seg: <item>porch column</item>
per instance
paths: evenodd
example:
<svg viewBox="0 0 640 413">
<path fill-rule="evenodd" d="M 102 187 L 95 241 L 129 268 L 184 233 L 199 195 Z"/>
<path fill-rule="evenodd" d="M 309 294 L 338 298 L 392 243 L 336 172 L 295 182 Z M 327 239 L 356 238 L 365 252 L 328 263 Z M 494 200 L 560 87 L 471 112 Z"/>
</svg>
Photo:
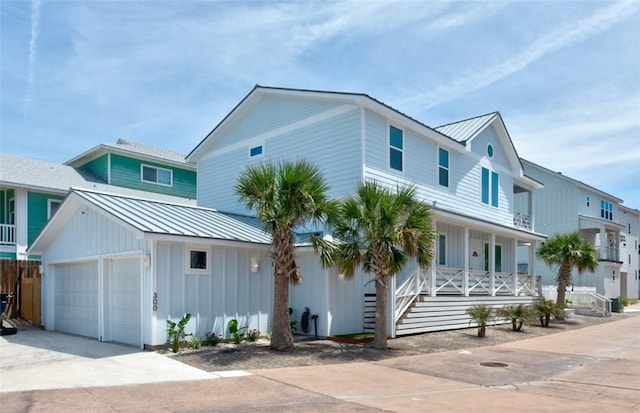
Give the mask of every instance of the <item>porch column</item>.
<svg viewBox="0 0 640 413">
<path fill-rule="evenodd" d="M 515 239 L 513 240 L 514 244 L 513 254 L 514 262 L 513 272 L 514 274 L 514 295 L 518 296 L 518 289 L 519 285 L 518 281 L 519 277 L 518 264 L 518 241 L 519 240 Z"/>
<path fill-rule="evenodd" d="M 527 193 L 529 194 L 528 199 L 528 207 L 530 223 L 530 229 L 531 231 L 535 231 L 534 212 L 534 205 L 533 198 L 534 194 L 532 190 Z"/>
<path fill-rule="evenodd" d="M 529 246 L 528 271 L 531 278 L 530 283 L 531 281 L 531 287 L 532 295 L 536 295 L 536 270 L 535 266 L 536 262 L 535 252 L 537 248 L 537 241 L 531 241 Z M 537 294 L 541 294 L 540 290 Z"/>
<path fill-rule="evenodd" d="M 28 194 L 27 190 L 16 188 L 14 194 L 14 215 L 16 256 L 16 260 L 27 260 L 27 255 L 26 251 L 28 247 Z"/>
<path fill-rule="evenodd" d="M 430 296 L 434 297 L 436 296 L 437 280 L 437 263 L 436 246 L 435 242 L 432 247 L 433 255 L 434 259 L 431 262 L 430 266 L 428 270 L 429 278 L 429 290 Z"/>
<path fill-rule="evenodd" d="M 464 231 L 464 247 L 463 245 L 464 251 L 464 258 L 463 281 L 463 286 L 464 296 L 469 296 L 469 285 L 470 251 L 469 232 L 469 228 L 465 226 Z"/>
<path fill-rule="evenodd" d="M 389 309 L 388 313 L 390 317 L 389 316 L 388 323 L 388 330 L 392 338 L 395 338 L 396 334 L 396 287 L 397 289 L 396 280 L 396 276 L 392 277 L 388 277 L 388 290 L 387 288 L 388 296 L 388 304 Z"/>
<path fill-rule="evenodd" d="M 490 241 L 489 245 L 488 258 L 490 277 L 490 284 L 491 296 L 496 296 L 495 285 L 495 279 L 496 275 L 495 270 L 495 234 L 491 232 L 490 237 Z"/>
</svg>

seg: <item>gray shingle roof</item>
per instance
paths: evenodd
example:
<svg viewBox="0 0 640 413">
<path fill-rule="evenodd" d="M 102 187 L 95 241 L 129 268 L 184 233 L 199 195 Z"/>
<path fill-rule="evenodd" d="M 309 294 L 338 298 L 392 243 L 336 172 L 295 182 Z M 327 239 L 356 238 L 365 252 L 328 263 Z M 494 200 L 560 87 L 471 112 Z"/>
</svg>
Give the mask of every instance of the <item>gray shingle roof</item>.
<svg viewBox="0 0 640 413">
<path fill-rule="evenodd" d="M 71 166 L 0 153 L 0 185 L 10 187 L 25 188 L 44 192 L 66 194 L 71 187 L 91 190 L 95 190 L 124 195 L 133 196 L 178 203 L 195 205 L 195 201 L 179 197 L 109 185 L 98 177 L 88 172 L 76 170 Z"/>
<path fill-rule="evenodd" d="M 260 226 L 251 224 L 245 220 L 241 221 L 231 216 L 212 209 L 186 205 L 182 205 L 91 191 L 78 190 L 74 189 L 72 192 L 97 207 L 141 231 L 146 233 L 216 239 L 264 244 L 269 244 L 271 240 L 270 236 L 264 232 Z"/>
<path fill-rule="evenodd" d="M 110 144 L 105 144 L 104 146 L 116 148 L 123 150 L 154 157 L 170 160 L 176 162 L 185 162 L 185 154 L 183 154 L 162 148 L 150 145 L 135 142 L 123 139 L 119 139 L 114 145 Z"/>
<path fill-rule="evenodd" d="M 484 125 L 492 120 L 497 114 L 497 112 L 493 112 L 488 114 L 440 126 L 435 128 L 438 131 L 460 142 L 465 142 L 481 129 Z"/>
</svg>

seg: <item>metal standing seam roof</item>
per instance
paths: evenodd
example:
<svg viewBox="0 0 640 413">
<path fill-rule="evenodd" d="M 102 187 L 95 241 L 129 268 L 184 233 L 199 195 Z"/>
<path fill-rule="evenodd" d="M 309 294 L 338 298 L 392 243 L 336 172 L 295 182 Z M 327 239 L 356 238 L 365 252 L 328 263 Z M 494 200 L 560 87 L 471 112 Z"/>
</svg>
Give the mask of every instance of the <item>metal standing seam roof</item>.
<svg viewBox="0 0 640 413">
<path fill-rule="evenodd" d="M 72 192 L 97 207 L 113 215 L 124 222 L 141 231 L 147 233 L 237 241 L 264 244 L 271 244 L 271 238 L 261 227 L 249 224 L 212 209 L 192 206 L 175 204 L 103 193 L 73 189 Z"/>
<path fill-rule="evenodd" d="M 488 114 L 440 126 L 434 128 L 438 131 L 460 142 L 465 142 L 481 129 L 484 125 L 496 116 L 497 112 L 493 112 Z"/>
</svg>

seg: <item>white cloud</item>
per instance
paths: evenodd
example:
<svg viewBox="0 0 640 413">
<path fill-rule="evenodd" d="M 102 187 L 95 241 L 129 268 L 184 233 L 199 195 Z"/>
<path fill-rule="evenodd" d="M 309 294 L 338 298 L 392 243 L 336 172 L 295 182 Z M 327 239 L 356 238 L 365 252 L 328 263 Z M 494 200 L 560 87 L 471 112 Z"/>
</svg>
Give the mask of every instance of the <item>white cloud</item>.
<svg viewBox="0 0 640 413">
<path fill-rule="evenodd" d="M 585 19 L 567 24 L 545 35 L 508 59 L 492 65 L 486 65 L 484 69 L 478 70 L 475 66 L 470 73 L 465 76 L 458 77 L 454 80 L 419 92 L 400 101 L 402 106 L 413 106 L 418 105 L 423 109 L 431 108 L 481 89 L 524 69 L 541 58 L 558 50 L 582 41 L 591 37 L 607 29 L 613 25 L 629 17 L 639 9 L 640 2 L 632 0 L 618 2 L 606 8 L 597 10 Z"/>
<path fill-rule="evenodd" d="M 36 60 L 37 44 L 40 28 L 40 16 L 41 0 L 32 0 L 31 5 L 31 34 L 29 46 L 29 51 L 27 71 L 27 83 L 24 101 L 23 114 L 24 122 L 27 122 L 32 105 L 34 82 L 34 76 Z"/>
</svg>

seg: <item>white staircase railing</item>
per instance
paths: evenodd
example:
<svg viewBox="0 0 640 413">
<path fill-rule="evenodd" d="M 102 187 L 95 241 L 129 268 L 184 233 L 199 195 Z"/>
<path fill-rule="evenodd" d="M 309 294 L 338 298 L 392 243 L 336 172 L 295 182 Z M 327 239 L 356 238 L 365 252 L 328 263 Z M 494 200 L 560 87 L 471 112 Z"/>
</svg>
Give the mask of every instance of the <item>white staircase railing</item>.
<svg viewBox="0 0 640 413">
<path fill-rule="evenodd" d="M 597 293 L 591 292 L 566 292 L 566 298 L 571 301 L 571 307 L 581 308 L 582 307 L 587 307 L 599 314 L 605 316 L 611 314 L 611 300 Z"/>
<path fill-rule="evenodd" d="M 428 270 L 418 268 L 412 275 L 408 277 L 400 287 L 396 289 L 395 299 L 396 301 L 394 318 L 394 322 L 397 322 L 404 313 L 419 295 L 422 291 L 428 279 Z"/>
<path fill-rule="evenodd" d="M 15 245 L 15 234 L 16 226 L 7 224 L 0 224 L 0 245 Z"/>
</svg>

